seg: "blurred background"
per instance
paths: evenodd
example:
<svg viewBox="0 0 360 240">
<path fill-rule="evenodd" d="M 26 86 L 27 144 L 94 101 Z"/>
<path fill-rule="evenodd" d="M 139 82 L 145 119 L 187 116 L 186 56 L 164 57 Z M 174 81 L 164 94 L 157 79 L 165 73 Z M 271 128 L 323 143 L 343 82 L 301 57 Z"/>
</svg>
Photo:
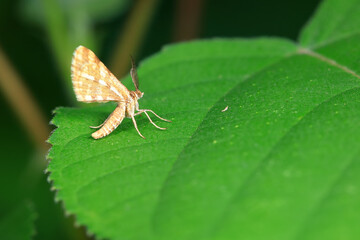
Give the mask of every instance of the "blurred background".
<svg viewBox="0 0 360 240">
<path fill-rule="evenodd" d="M 299 32 L 319 4 L 319 0 L 256 0 L 252 1 L 230 0 L 53 0 L 0 0 L 0 108 L 1 113 L 0 124 L 1 128 L 0 157 L 0 219 L 24 200 L 30 201 L 37 213 L 35 239 L 92 239 L 86 236 L 84 228 L 74 226 L 75 216 L 65 216 L 61 203 L 54 203 L 54 192 L 50 191 L 51 186 L 44 171 L 46 167 L 45 155 L 50 146 L 45 142 L 53 128 L 49 123 L 52 117 L 52 110 L 59 106 L 78 107 L 71 85 L 70 68 L 72 52 L 80 44 L 92 49 L 119 79 L 127 74 L 130 66 L 129 55 L 133 55 L 138 63 L 160 50 L 165 45 L 177 42 L 216 37 L 240 37 L 277 36 L 296 40 Z"/>
</svg>

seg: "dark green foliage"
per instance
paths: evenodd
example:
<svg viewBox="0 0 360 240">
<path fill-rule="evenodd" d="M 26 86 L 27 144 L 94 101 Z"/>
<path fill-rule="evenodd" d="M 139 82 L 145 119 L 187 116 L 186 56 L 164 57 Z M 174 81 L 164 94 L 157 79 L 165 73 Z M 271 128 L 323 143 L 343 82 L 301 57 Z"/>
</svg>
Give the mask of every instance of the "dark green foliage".
<svg viewBox="0 0 360 240">
<path fill-rule="evenodd" d="M 13 240 L 31 240 L 35 232 L 34 228 L 35 212 L 32 207 L 29 203 L 24 202 L 20 204 L 1 219 L 0 220 L 0 239 Z"/>
</svg>

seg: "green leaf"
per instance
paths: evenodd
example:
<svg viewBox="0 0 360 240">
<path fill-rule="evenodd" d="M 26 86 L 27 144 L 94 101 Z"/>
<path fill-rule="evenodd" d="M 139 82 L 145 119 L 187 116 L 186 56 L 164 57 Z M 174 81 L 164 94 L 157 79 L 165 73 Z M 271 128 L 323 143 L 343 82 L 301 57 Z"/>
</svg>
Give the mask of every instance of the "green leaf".
<svg viewBox="0 0 360 240">
<path fill-rule="evenodd" d="M 318 9 L 314 17 L 303 30 L 300 36 L 300 43 L 305 46 L 314 48 L 321 45 L 325 45 L 338 40 L 350 38 L 359 34 L 359 28 L 360 20 L 359 16 L 360 10 L 360 5 L 358 0 L 347 0 L 343 1 L 339 0 L 328 0 L 322 2 L 321 6 Z"/>
<path fill-rule="evenodd" d="M 360 233 L 357 226 L 360 221 L 360 167 L 358 159 L 360 143 L 360 63 L 360 31 L 344 37 L 341 32 L 322 33 L 326 28 L 322 19 L 327 16 L 329 26 L 340 19 L 330 16 L 337 13 L 329 9 L 338 7 L 340 1 L 330 0 L 323 5 L 300 37 L 302 43 L 301 47 L 287 40 L 273 38 L 243 39 L 217 39 L 192 42 L 170 46 L 146 61 L 139 68 L 140 85 L 145 94 L 139 103 L 141 108 L 150 108 L 173 123 L 155 122 L 159 125 L 168 127 L 166 131 L 156 130 L 143 115 L 137 118 L 139 128 L 147 140 L 139 138 L 130 120 L 126 119 L 113 133 L 103 139 L 95 140 L 91 138 L 92 130 L 87 126 L 100 124 L 114 109 L 113 103 L 80 109 L 70 108 L 57 108 L 53 123 L 58 127 L 49 140 L 53 145 L 49 155 L 51 161 L 48 168 L 54 188 L 58 190 L 57 199 L 63 201 L 67 211 L 76 215 L 78 221 L 98 236 L 113 239 L 359 239 Z M 350 24 L 345 19 L 360 19 L 360 11 L 346 12 L 343 16 L 342 25 Z M 323 36 L 319 41 L 315 41 L 319 35 Z M 320 45 L 316 49 L 309 46 Z"/>
<path fill-rule="evenodd" d="M 34 221 L 36 216 L 35 212 L 30 204 L 26 203 L 20 203 L 16 208 L 11 211 L 6 215 L 0 219 L 0 239 L 13 240 L 22 240 L 31 239 L 35 232 Z"/>
</svg>

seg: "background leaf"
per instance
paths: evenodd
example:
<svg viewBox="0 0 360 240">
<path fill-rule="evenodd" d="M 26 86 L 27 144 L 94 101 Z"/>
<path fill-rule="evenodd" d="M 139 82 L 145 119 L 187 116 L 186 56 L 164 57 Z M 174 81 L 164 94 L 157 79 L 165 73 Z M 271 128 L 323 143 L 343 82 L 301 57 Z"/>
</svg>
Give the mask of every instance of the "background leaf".
<svg viewBox="0 0 360 240">
<path fill-rule="evenodd" d="M 88 126 L 101 123 L 114 108 L 112 104 L 79 109 L 58 108 L 53 122 L 58 128 L 49 140 L 54 145 L 48 157 L 52 159 L 48 169 L 54 188 L 58 190 L 57 199 L 64 201 L 67 211 L 76 214 L 78 221 L 100 237 L 115 239 L 324 239 L 357 239 L 360 235 L 357 228 L 360 206 L 358 151 L 360 122 L 359 31 L 351 27 L 354 22 L 360 21 L 358 7 L 349 8 L 354 1 L 344 5 L 344 9 L 338 9 L 340 1 L 331 0 L 324 3 L 300 37 L 301 47 L 286 40 L 270 38 L 197 41 L 168 47 L 143 63 L 139 69 L 140 85 L 146 96 L 139 101 L 142 108 L 151 108 L 166 118 L 174 120 L 172 124 L 158 123 L 169 128 L 162 132 L 152 127 L 144 117 L 138 117 L 139 128 L 148 139 L 143 140 L 137 134 L 130 121 L 126 121 L 110 136 L 96 141 L 91 138 Z M 323 27 L 326 17 L 328 26 L 335 26 L 338 21 L 346 31 Z M 229 105 L 227 112 L 220 111 Z"/>
<path fill-rule="evenodd" d="M 35 232 L 34 224 L 35 216 L 35 212 L 32 208 L 28 203 L 20 203 L 15 209 L 11 211 L 0 220 L 0 239 L 15 240 L 22 240 L 31 239 Z"/>
<path fill-rule="evenodd" d="M 126 9 L 129 2 L 128 0 L 104 0 L 106 1 L 93 0 L 89 1 L 77 0 L 69 1 L 71 0 L 54 0 L 59 5 L 66 15 L 72 19 L 76 19 L 78 17 L 75 15 L 80 15 L 87 18 L 87 20 L 91 22 L 100 20 L 104 21 L 106 19 L 111 18 L 119 14 L 123 13 Z M 38 23 L 39 24 L 43 24 L 45 16 L 44 15 L 42 0 L 23 0 L 21 2 L 23 11 L 25 15 L 28 19 Z"/>
<path fill-rule="evenodd" d="M 307 26 L 307 27 L 303 29 L 302 33 L 300 36 L 300 43 L 305 46 L 310 47 L 318 47 L 327 43 L 338 40 L 342 38 L 348 38 L 359 34 L 359 27 L 360 19 L 358 16 L 360 9 L 359 0 L 348 0 L 344 1 L 334 0 L 326 0 L 328 1 L 323 1 L 321 5 L 318 9 L 315 16 Z"/>
<path fill-rule="evenodd" d="M 100 37 L 104 33 L 95 33 L 94 30 L 95 23 L 108 20 L 122 14 L 126 11 L 129 4 L 128 0 L 50 0 L 24 0 L 20 2 L 24 20 L 35 22 L 45 29 L 48 35 L 49 42 L 61 74 L 65 84 L 69 91 L 67 96 L 74 104 L 75 100 L 74 95 L 70 95 L 71 89 L 71 82 L 69 78 L 70 72 L 69 66 L 71 63 L 71 56 L 74 49 L 80 45 L 86 46 L 96 52 L 96 47 Z"/>
</svg>

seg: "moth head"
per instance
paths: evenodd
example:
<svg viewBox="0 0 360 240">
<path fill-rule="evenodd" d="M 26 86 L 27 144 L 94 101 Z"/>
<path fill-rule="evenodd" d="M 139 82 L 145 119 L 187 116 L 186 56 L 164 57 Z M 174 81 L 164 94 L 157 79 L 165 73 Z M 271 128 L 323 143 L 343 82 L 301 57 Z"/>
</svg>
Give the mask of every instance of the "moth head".
<svg viewBox="0 0 360 240">
<path fill-rule="evenodd" d="M 137 99 L 139 99 L 143 97 L 144 93 L 142 92 L 141 92 L 138 88 L 135 92 Z"/>
</svg>

